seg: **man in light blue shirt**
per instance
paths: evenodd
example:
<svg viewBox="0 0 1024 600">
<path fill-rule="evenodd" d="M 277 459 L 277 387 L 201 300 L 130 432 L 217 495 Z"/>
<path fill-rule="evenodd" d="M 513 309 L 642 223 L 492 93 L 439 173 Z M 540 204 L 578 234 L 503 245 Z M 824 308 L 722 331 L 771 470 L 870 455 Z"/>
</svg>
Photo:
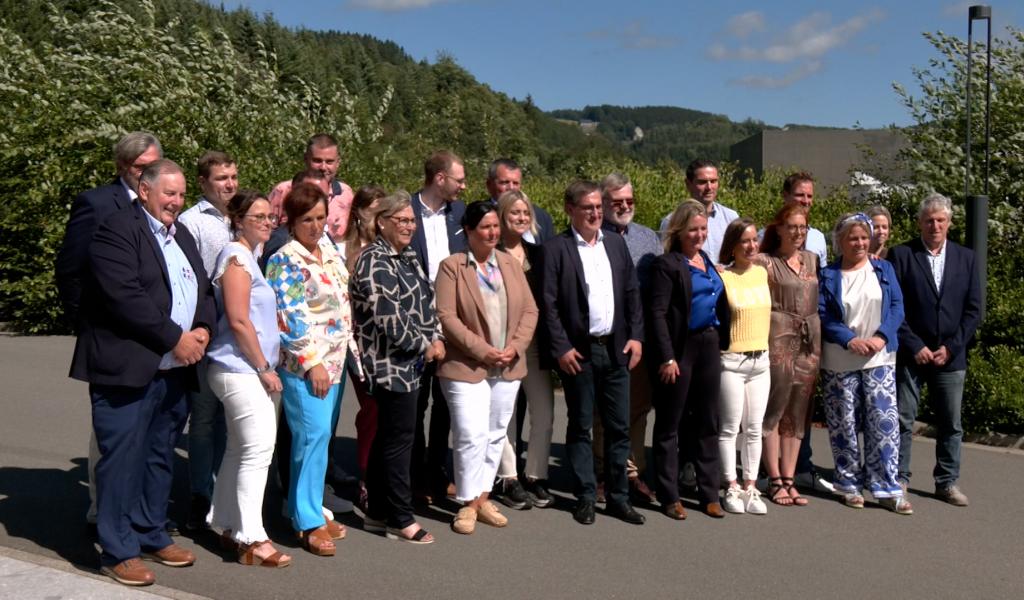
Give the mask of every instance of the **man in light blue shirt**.
<svg viewBox="0 0 1024 600">
<path fill-rule="evenodd" d="M 782 193 L 785 205 L 796 203 L 806 208 L 810 213 L 814 200 L 814 180 L 811 174 L 804 172 L 796 172 L 791 174 L 784 180 Z M 824 234 L 819 230 L 813 227 L 808 227 L 804 249 L 819 256 L 819 269 L 828 263 L 828 244 Z"/>
<path fill-rule="evenodd" d="M 208 385 L 206 373 L 207 362 L 205 358 L 198 366 L 199 390 L 189 392 L 191 408 L 188 444 L 191 499 L 186 527 L 191 530 L 205 529 L 213 490 L 214 479 L 224 453 L 226 444 L 226 429 L 223 406 Z M 197 165 L 198 181 L 202 194 L 197 203 L 180 215 L 179 222 L 189 230 L 197 244 L 207 276 L 212 279 L 220 251 L 232 240 L 229 220 L 226 216 L 228 203 L 238 190 L 238 169 L 235 159 L 225 152 L 208 150 L 199 159 Z"/>
<path fill-rule="evenodd" d="M 713 161 L 702 159 L 696 159 L 687 166 L 686 173 L 686 186 L 691 198 L 698 200 L 704 205 L 707 215 L 707 239 L 702 249 L 711 257 L 713 261 L 717 261 L 725 231 L 728 225 L 740 216 L 734 210 L 716 202 L 719 185 L 719 178 L 717 166 Z M 663 239 L 671 217 L 671 213 L 663 218 L 660 224 L 659 233 Z"/>
</svg>

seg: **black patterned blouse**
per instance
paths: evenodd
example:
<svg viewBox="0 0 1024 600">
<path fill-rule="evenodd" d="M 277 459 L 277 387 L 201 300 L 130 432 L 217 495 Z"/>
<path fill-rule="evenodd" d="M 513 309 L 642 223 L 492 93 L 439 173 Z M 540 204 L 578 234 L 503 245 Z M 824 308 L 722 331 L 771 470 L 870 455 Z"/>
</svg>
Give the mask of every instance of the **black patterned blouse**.
<svg viewBox="0 0 1024 600">
<path fill-rule="evenodd" d="M 371 384 L 396 392 L 407 392 L 417 389 L 423 369 L 425 352 L 432 341 L 441 338 L 440 325 L 435 312 L 433 291 L 413 250 L 409 246 L 399 253 L 387 240 L 380 237 L 362 252 L 357 261 L 350 282 L 350 298 L 358 342 L 364 366 Z"/>
</svg>

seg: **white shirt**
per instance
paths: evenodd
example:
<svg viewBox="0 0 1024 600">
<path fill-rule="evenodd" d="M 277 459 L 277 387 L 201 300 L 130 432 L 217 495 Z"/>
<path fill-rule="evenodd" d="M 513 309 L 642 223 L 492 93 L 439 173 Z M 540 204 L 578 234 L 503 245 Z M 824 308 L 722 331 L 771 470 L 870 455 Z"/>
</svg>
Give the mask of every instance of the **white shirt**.
<svg viewBox="0 0 1024 600">
<path fill-rule="evenodd" d="M 138 198 L 136 191 L 132 189 L 124 179 L 123 177 L 119 177 L 119 180 L 126 192 L 130 201 L 133 202 Z"/>
<path fill-rule="evenodd" d="M 428 276 L 432 285 L 435 281 L 440 263 L 450 255 L 445 208 L 444 203 L 437 212 L 429 208 L 420 197 L 422 222 L 426 246 L 426 250 L 428 265 Z"/>
<path fill-rule="evenodd" d="M 615 306 L 611 265 L 603 243 L 604 233 L 598 229 L 597 239 L 594 245 L 589 245 L 573 227 L 572 229 L 583 268 L 589 311 L 589 333 L 593 336 L 605 336 L 612 332 Z"/>
<path fill-rule="evenodd" d="M 879 329 L 881 322 L 883 293 L 873 266 L 868 262 L 863 267 L 854 271 L 841 271 L 841 290 L 845 324 L 851 329 L 858 338 L 871 338 Z M 847 372 L 873 368 L 888 365 L 893 366 L 896 362 L 896 353 L 884 349 L 870 357 L 859 356 L 837 344 L 825 341 L 822 346 L 821 368 L 836 372 Z"/>
<path fill-rule="evenodd" d="M 925 245 L 927 252 L 927 257 L 936 288 L 941 293 L 946 256 L 945 252 L 946 248 L 946 242 L 944 241 L 938 252 L 934 253 Z"/>
</svg>

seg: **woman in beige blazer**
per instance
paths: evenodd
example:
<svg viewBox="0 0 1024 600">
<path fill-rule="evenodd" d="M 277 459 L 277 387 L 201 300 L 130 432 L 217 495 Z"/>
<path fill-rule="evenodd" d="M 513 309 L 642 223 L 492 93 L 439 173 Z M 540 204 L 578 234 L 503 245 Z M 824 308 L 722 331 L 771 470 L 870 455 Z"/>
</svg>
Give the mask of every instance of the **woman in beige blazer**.
<svg viewBox="0 0 1024 600">
<path fill-rule="evenodd" d="M 473 533 L 477 520 L 496 527 L 504 527 L 508 521 L 488 498 L 501 457 L 507 426 L 513 414 L 520 381 L 527 373 L 525 356 L 536 326 L 538 311 L 524 273 L 518 261 L 495 248 L 501 236 L 498 216 L 492 203 L 480 201 L 468 205 L 462 224 L 467 237 L 468 251 L 449 256 L 441 263 L 436 281 L 437 312 L 448 347 L 446 355 L 437 372 L 450 410 L 453 435 L 456 499 L 464 504 L 451 525 L 454 531 L 465 534 Z"/>
</svg>

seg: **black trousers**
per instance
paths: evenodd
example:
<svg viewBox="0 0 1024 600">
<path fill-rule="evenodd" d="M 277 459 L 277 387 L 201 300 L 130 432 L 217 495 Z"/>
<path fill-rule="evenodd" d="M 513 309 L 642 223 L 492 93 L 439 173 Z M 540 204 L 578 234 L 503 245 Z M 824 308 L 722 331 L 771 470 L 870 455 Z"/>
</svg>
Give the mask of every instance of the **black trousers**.
<svg viewBox="0 0 1024 600">
<path fill-rule="evenodd" d="M 366 478 L 368 501 L 368 515 L 375 520 L 386 521 L 389 527 L 402 528 L 412 524 L 415 520 L 412 509 L 412 490 L 410 480 L 410 469 L 416 425 L 418 390 L 406 392 L 396 392 L 376 386 L 372 391 L 378 407 L 377 431 L 371 448 Z"/>
<path fill-rule="evenodd" d="M 449 448 L 450 415 L 447 403 L 442 392 L 439 379 L 435 376 L 436 364 L 431 362 L 426 368 L 421 378 L 417 401 L 417 415 L 413 453 L 413 476 L 417 487 L 432 490 L 438 488 L 444 489 L 450 481 L 449 473 L 447 468 Z M 430 410 L 430 424 L 427 432 L 424 423 L 428 406 Z"/>
<path fill-rule="evenodd" d="M 559 372 L 564 388 L 568 414 L 566 449 L 577 498 L 594 501 L 596 497 L 596 481 L 591 434 L 595 413 L 599 412 L 604 428 L 604 479 L 607 499 L 610 504 L 628 503 L 628 483 L 626 465 L 630 450 L 629 425 L 629 371 L 627 366 L 618 364 L 609 353 L 617 350 L 592 342 L 590 359 L 579 361 L 583 371 L 575 375 Z"/>
<path fill-rule="evenodd" d="M 720 460 L 718 448 L 719 420 L 719 395 L 721 366 L 718 331 L 712 328 L 689 333 L 679 367 L 680 373 L 673 384 L 662 383 L 658 374 L 658 365 L 652 365 L 651 369 L 656 391 L 653 400 L 655 412 L 653 447 L 656 470 L 656 494 L 663 505 L 679 501 L 678 480 L 681 453 L 688 456 L 692 453 L 701 503 L 719 502 L 720 472 Z"/>
</svg>

